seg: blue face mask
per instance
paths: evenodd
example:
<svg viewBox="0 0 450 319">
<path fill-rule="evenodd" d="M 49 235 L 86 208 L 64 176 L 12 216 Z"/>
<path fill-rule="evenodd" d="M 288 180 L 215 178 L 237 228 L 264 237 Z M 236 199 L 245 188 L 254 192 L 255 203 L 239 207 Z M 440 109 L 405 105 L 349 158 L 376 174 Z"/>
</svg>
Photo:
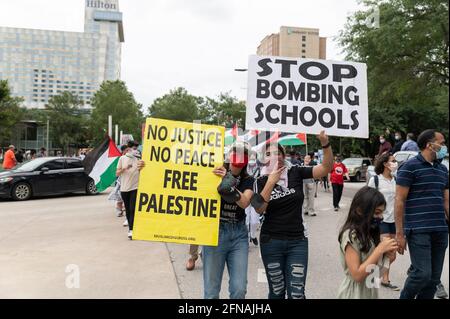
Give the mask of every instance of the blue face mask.
<svg viewBox="0 0 450 319">
<path fill-rule="evenodd" d="M 448 151 L 447 146 L 441 146 L 440 150 L 437 152 L 436 153 L 436 158 L 439 160 L 443 159 L 446 155 Z"/>
</svg>

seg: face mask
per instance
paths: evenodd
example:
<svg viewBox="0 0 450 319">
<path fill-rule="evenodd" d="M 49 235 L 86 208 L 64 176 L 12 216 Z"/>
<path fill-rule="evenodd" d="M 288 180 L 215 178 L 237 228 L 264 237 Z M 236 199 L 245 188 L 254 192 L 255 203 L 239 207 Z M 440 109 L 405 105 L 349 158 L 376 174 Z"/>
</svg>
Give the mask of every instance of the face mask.
<svg viewBox="0 0 450 319">
<path fill-rule="evenodd" d="M 385 143 L 385 139 L 380 139 L 380 143 L 383 144 Z"/>
<path fill-rule="evenodd" d="M 436 153 L 436 158 L 439 160 L 444 159 L 444 158 L 446 155 L 448 151 L 447 146 L 441 146 L 440 150 L 437 152 Z"/>
<path fill-rule="evenodd" d="M 390 162 L 389 165 L 389 169 L 390 169 L 392 173 L 396 171 L 398 168 L 398 163 L 396 162 Z"/>
<path fill-rule="evenodd" d="M 248 163 L 248 155 L 246 154 L 239 154 L 235 152 L 232 152 L 230 156 L 230 164 L 234 166 L 235 167 L 243 169 Z"/>
<path fill-rule="evenodd" d="M 371 228 L 379 228 L 383 220 L 383 218 L 374 218 L 376 217 L 372 218 L 371 224 Z"/>
<path fill-rule="evenodd" d="M 338 157 L 336 160 L 337 163 L 340 163 L 341 161 L 340 157 L 339 159 Z"/>
<path fill-rule="evenodd" d="M 401 137 L 399 136 L 395 136 L 395 138 L 397 141 L 401 139 Z"/>
</svg>

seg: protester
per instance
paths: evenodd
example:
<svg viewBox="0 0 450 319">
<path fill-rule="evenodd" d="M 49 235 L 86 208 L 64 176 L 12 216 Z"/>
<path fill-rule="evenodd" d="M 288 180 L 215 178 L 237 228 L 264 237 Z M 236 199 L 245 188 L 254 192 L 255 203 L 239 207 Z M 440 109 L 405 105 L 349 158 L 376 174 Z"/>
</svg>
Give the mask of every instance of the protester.
<svg viewBox="0 0 450 319">
<path fill-rule="evenodd" d="M 414 140 L 414 134 L 412 133 L 408 133 L 406 142 L 402 145 L 401 150 L 402 151 L 414 151 L 419 152 L 420 150 L 417 143 Z"/>
<path fill-rule="evenodd" d="M 2 169 L 8 170 L 12 169 L 17 165 L 17 161 L 15 157 L 15 152 L 14 154 L 15 146 L 13 145 L 9 145 L 8 150 L 5 152 L 2 167 L 4 168 Z"/>
<path fill-rule="evenodd" d="M 399 169 L 397 176 L 395 211 L 396 237 L 399 244 L 399 253 L 403 254 L 408 243 L 409 253 L 412 267 L 400 296 L 401 299 L 433 299 L 435 295 L 437 286 L 440 282 L 448 241 L 449 192 L 448 172 L 446 167 L 439 162 L 448 153 L 443 134 L 431 129 L 421 132 L 417 142 L 420 152 L 417 156 L 405 162 Z"/>
<path fill-rule="evenodd" d="M 291 164 L 296 165 L 301 165 L 301 163 L 298 159 L 296 155 L 296 152 L 295 151 L 291 151 L 290 154 L 290 160 Z"/>
<path fill-rule="evenodd" d="M 245 144 L 234 144 L 230 149 L 227 160 L 223 167 L 216 168 L 213 172 L 215 175 L 222 177 L 222 181 L 218 187 L 218 191 L 221 196 L 221 208 L 219 230 L 219 237 L 218 246 L 204 246 L 202 254 L 204 287 L 204 299 L 218 299 L 220 293 L 223 273 L 226 263 L 229 275 L 229 289 L 230 299 L 244 299 L 247 291 L 247 280 L 248 258 L 249 243 L 247 229 L 245 223 L 245 209 L 249 206 L 253 191 L 254 178 L 248 175 L 247 169 L 249 150 Z"/>
<path fill-rule="evenodd" d="M 38 159 L 40 157 L 45 157 L 47 156 L 46 149 L 43 147 L 41 147 L 39 153 L 37 155 Z"/>
<path fill-rule="evenodd" d="M 138 166 L 138 159 L 132 153 L 132 149 L 128 147 L 124 150 L 126 150 L 126 154 L 120 157 L 117 165 L 116 176 L 120 177 L 120 192 L 125 208 L 128 225 L 129 229 L 128 233 L 128 237 L 131 241 L 132 237 L 136 200 L 139 177 L 139 172 L 144 166 Z"/>
<path fill-rule="evenodd" d="M 378 156 L 382 155 L 382 154 L 387 152 L 391 152 L 392 148 L 392 145 L 386 139 L 384 135 L 380 135 L 379 140 L 380 144 L 379 149 Z"/>
<path fill-rule="evenodd" d="M 30 160 L 32 160 L 36 159 L 37 156 L 36 151 L 35 149 L 31 149 L 30 152 Z"/>
<path fill-rule="evenodd" d="M 322 164 L 312 167 L 302 167 L 294 165 L 285 161 L 285 150 L 280 144 L 270 144 L 262 155 L 262 162 L 264 166 L 261 171 L 261 177 L 257 179 L 255 193 L 252 199 L 252 205 L 258 213 L 264 214 L 265 219 L 262 226 L 260 238 L 261 255 L 264 265 L 269 286 L 269 299 L 284 299 L 287 293 L 287 298 L 305 298 L 305 287 L 308 263 L 308 244 L 307 233 L 303 223 L 302 209 L 303 203 L 303 179 L 320 178 L 327 175 L 332 170 L 332 152 L 327 135 L 323 131 L 319 134 L 319 139 L 324 150 L 324 160 Z"/>
<path fill-rule="evenodd" d="M 186 270 L 191 271 L 195 269 L 195 263 L 197 260 L 199 256 L 199 246 L 197 245 L 189 245 L 189 254 L 190 256 L 187 262 L 186 263 Z"/>
<path fill-rule="evenodd" d="M 380 234 L 379 225 L 383 218 L 383 212 L 385 211 L 386 203 L 384 196 L 376 189 L 364 185 L 355 195 L 352 201 L 346 221 L 340 231 L 338 239 L 340 244 L 340 255 L 345 277 L 339 288 L 337 297 L 340 299 L 377 299 L 379 286 L 374 283 L 368 283 L 366 279 L 371 273 L 371 269 L 374 265 L 379 269 L 384 270 L 389 267 L 389 257 L 394 254 L 398 247 L 395 239 L 389 238 L 385 238 L 380 241 Z"/>
<path fill-rule="evenodd" d="M 23 150 L 18 150 L 15 154 L 15 156 L 17 164 L 19 164 L 23 162 L 24 160 L 24 155 Z"/>
<path fill-rule="evenodd" d="M 314 179 L 312 178 L 308 178 L 310 179 L 303 179 L 304 189 L 304 199 L 303 210 L 305 215 L 313 216 L 317 216 L 316 215 L 314 207 L 314 198 L 315 186 L 316 184 Z M 311 156 L 310 155 L 306 155 L 304 159 L 304 167 L 312 167 L 314 166 L 311 160 Z"/>
<path fill-rule="evenodd" d="M 394 154 L 399 151 L 401 150 L 401 148 L 405 141 L 404 140 L 402 137 L 402 133 L 400 131 L 396 131 L 395 134 L 395 142 L 394 146 L 392 150 L 393 155 Z"/>
<path fill-rule="evenodd" d="M 397 171 L 398 165 L 393 155 L 389 153 L 385 153 L 379 157 L 375 164 L 375 172 L 377 175 L 373 176 L 369 181 L 368 186 L 376 189 L 382 193 L 386 201 L 386 208 L 383 214 L 383 219 L 380 225 L 380 239 L 389 238 L 394 239 L 396 235 L 394 213 L 395 197 L 396 183 L 393 174 Z M 389 268 L 384 274 L 382 280 L 381 285 L 396 291 L 400 290 L 398 286 L 392 284 L 389 279 Z M 390 266 L 395 260 L 395 253 L 390 254 Z"/>
<path fill-rule="evenodd" d="M 330 182 L 332 186 L 333 194 L 333 203 L 334 211 L 337 212 L 340 208 L 339 204 L 342 196 L 344 185 L 344 175 L 349 181 L 350 179 L 347 168 L 342 162 L 342 158 L 340 154 L 337 154 L 330 176 Z"/>
</svg>

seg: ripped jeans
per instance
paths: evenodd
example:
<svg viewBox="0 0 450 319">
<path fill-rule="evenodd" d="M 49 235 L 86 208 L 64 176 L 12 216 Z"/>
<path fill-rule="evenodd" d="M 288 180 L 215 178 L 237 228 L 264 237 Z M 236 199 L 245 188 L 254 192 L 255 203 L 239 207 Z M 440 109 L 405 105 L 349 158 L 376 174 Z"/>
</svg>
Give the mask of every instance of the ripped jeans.
<svg viewBox="0 0 450 319">
<path fill-rule="evenodd" d="M 263 261 L 269 286 L 269 299 L 285 299 L 286 292 L 288 299 L 305 299 L 305 286 L 307 273 L 308 255 L 308 238 L 289 240 L 284 240 L 274 239 L 267 235 L 261 234 L 260 241 L 261 256 Z"/>
</svg>

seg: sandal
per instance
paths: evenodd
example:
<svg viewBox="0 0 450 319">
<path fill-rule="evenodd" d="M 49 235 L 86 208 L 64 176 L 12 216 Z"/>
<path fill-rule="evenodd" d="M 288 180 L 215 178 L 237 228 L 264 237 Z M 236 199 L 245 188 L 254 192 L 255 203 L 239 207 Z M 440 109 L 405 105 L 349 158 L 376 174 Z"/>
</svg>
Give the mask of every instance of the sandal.
<svg viewBox="0 0 450 319">
<path fill-rule="evenodd" d="M 398 286 L 392 285 L 390 281 L 386 283 L 382 282 L 381 281 L 381 285 L 387 288 L 391 289 L 395 291 L 399 291 L 401 289 Z"/>
</svg>

